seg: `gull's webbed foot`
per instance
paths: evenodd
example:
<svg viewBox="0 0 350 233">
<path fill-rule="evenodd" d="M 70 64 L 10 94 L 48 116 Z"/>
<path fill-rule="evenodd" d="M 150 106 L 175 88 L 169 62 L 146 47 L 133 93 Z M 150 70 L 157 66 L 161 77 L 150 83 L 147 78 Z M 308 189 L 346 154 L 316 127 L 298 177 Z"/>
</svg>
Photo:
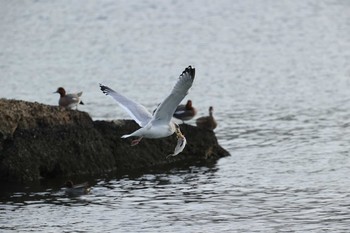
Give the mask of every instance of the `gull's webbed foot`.
<svg viewBox="0 0 350 233">
<path fill-rule="evenodd" d="M 142 139 L 144 137 L 139 137 L 139 138 L 134 140 L 131 142 L 131 146 L 136 146 L 138 143 L 139 145 L 139 143 Z"/>
</svg>

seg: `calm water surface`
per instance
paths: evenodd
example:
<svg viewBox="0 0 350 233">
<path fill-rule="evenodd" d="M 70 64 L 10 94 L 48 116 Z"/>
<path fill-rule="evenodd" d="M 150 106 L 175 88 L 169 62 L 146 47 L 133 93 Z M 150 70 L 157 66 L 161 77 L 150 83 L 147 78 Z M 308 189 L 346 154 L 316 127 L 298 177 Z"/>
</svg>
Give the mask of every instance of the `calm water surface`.
<svg viewBox="0 0 350 233">
<path fill-rule="evenodd" d="M 92 188 L 91 194 L 79 197 L 66 197 L 60 186 L 63 181 L 44 181 L 39 185 L 24 187 L 2 187 L 0 203 L 0 232 L 348 232 L 350 224 L 350 161 L 349 152 L 350 130 L 350 2 L 344 0 L 224 1 L 114 1 L 110 0 L 72 1 L 4 1 L 0 2 L 0 82 L 0 97 L 28 100 L 57 106 L 58 96 L 51 93 L 61 85 L 71 92 L 82 90 L 85 104 L 79 109 L 87 112 L 95 119 L 111 119 L 128 117 L 112 100 L 102 94 L 97 86 L 100 82 L 110 86 L 152 109 L 168 94 L 182 70 L 190 64 L 196 67 L 196 80 L 188 96 L 199 110 L 198 116 L 206 115 L 208 107 L 212 104 L 219 126 L 215 131 L 219 141 L 232 155 L 208 166 L 198 166 L 136 176 L 88 178 Z"/>
</svg>

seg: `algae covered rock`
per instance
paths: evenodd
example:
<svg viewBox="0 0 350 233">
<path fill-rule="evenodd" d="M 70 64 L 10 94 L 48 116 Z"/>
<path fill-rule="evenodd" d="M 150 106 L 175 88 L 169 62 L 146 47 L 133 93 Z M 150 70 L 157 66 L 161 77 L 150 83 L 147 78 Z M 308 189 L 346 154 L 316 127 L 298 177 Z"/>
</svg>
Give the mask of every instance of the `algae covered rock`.
<svg viewBox="0 0 350 233">
<path fill-rule="evenodd" d="M 122 135 L 130 133 L 140 127 L 132 120 L 105 121 L 93 121 L 87 113 L 73 110 L 68 110 L 58 107 L 22 101 L 0 99 L 0 180 L 20 182 L 37 181 L 42 178 L 52 178 L 61 176 L 80 175 L 86 174 L 93 175 L 101 175 L 112 172 L 120 174 L 126 174 L 137 171 L 148 171 L 155 168 L 170 167 L 175 167 L 182 164 L 193 164 L 199 161 L 213 161 L 230 154 L 217 143 L 214 132 L 202 129 L 189 125 L 180 125 L 181 130 L 187 138 L 187 145 L 182 153 L 177 156 L 166 159 L 167 155 L 173 152 L 177 140 L 175 135 L 160 139 L 143 139 L 138 146 L 130 147 L 131 138 L 121 139 Z"/>
</svg>

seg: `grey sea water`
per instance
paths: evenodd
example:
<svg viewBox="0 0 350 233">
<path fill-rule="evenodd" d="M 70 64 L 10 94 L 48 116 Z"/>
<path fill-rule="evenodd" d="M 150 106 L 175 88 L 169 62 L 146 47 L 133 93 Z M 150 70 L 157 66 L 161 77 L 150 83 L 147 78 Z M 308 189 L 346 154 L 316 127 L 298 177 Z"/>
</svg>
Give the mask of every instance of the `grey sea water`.
<svg viewBox="0 0 350 233">
<path fill-rule="evenodd" d="M 0 205 L 0 232 L 348 232 L 350 224 L 350 159 L 349 155 L 350 127 L 350 1 L 341 0 L 271 1 L 236 0 L 156 1 L 97 0 L 83 1 L 1 0 L 0 5 L 0 97 L 19 99 L 57 105 L 58 95 L 52 94 L 60 85 L 70 92 L 83 91 L 84 106 L 78 108 L 87 112 L 95 119 L 129 118 L 127 114 L 110 99 L 100 92 L 98 84 L 103 83 L 143 104 L 151 110 L 169 93 L 180 73 L 189 65 L 196 66 L 196 80 L 186 99 L 191 99 L 198 110 L 197 117 L 207 115 L 209 106 L 213 106 L 218 125 L 215 131 L 220 144 L 232 154 L 209 166 L 198 166 L 136 176 L 91 178 L 92 192 L 88 195 L 74 198 L 66 197 L 57 183 L 46 181 L 36 187 L 2 187 Z"/>
</svg>

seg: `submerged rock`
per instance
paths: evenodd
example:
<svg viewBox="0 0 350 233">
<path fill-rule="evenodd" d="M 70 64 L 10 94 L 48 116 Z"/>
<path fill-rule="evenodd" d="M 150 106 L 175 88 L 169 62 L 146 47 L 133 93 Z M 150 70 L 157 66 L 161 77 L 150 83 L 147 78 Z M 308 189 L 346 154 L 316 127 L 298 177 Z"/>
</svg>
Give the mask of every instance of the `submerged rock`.
<svg viewBox="0 0 350 233">
<path fill-rule="evenodd" d="M 93 121 L 87 113 L 73 110 L 68 110 L 54 106 L 15 100 L 0 99 L 0 180 L 19 182 L 37 181 L 42 178 L 50 178 L 75 175 L 96 175 L 114 172 L 125 174 L 166 167 L 168 168 L 200 162 L 211 162 L 230 154 L 219 145 L 214 132 L 186 124 L 180 125 L 181 130 L 187 139 L 187 144 L 183 152 L 174 157 L 166 158 L 168 154 L 173 152 L 177 142 L 175 134 L 169 137 L 160 139 L 143 139 L 138 146 L 130 147 L 131 138 L 121 139 L 122 135 L 127 134 L 139 128 L 137 124 L 131 120 L 105 121 Z"/>
</svg>

